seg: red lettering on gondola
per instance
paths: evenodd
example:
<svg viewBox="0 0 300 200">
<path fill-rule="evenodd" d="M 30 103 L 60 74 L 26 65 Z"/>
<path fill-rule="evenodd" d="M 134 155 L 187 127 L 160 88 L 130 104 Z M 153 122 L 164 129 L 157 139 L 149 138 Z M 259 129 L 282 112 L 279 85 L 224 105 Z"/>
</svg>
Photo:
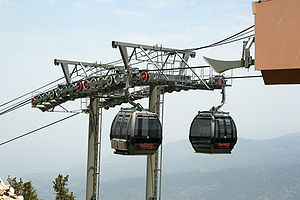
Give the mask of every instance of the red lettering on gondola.
<svg viewBox="0 0 300 200">
<path fill-rule="evenodd" d="M 139 146 L 140 148 L 145 147 L 149 147 L 153 148 L 153 144 L 139 144 Z"/>
<path fill-rule="evenodd" d="M 218 143 L 218 147 L 228 147 L 229 149 L 230 143 Z"/>
</svg>

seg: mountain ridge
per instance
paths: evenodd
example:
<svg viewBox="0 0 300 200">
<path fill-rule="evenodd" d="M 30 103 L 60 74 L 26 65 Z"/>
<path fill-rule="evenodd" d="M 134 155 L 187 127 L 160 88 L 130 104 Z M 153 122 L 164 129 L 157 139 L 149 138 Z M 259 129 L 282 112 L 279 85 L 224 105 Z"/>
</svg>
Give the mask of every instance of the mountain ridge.
<svg viewBox="0 0 300 200">
<path fill-rule="evenodd" d="M 278 197 L 285 199 L 295 199 L 295 195 L 299 195 L 300 182 L 300 133 L 295 133 L 281 137 L 261 140 L 245 139 L 239 139 L 236 146 L 230 155 L 210 155 L 194 153 L 193 149 L 187 140 L 177 141 L 163 145 L 163 166 L 162 175 L 163 199 L 221 199 L 223 193 L 228 193 L 228 199 L 276 199 Z M 145 190 L 146 156 L 128 156 L 113 155 L 102 158 L 101 166 L 101 199 L 143 199 Z M 52 189 L 52 182 L 58 173 L 69 174 L 70 178 L 69 187 L 74 192 L 78 199 L 84 199 L 86 165 L 77 163 L 77 165 L 60 171 L 46 174 L 28 174 L 23 176 L 31 179 L 36 186 L 41 197 L 45 199 L 49 199 L 54 198 L 54 193 Z M 231 185 L 247 185 L 238 190 L 235 187 L 224 184 L 224 180 L 228 180 Z M 256 195 L 251 195 L 247 190 L 249 187 Z M 175 197 L 172 191 L 176 191 L 180 191 Z M 234 191 L 238 191 L 238 195 L 234 196 Z M 260 188 L 266 187 L 265 191 Z M 279 180 L 283 184 L 278 184 Z"/>
</svg>

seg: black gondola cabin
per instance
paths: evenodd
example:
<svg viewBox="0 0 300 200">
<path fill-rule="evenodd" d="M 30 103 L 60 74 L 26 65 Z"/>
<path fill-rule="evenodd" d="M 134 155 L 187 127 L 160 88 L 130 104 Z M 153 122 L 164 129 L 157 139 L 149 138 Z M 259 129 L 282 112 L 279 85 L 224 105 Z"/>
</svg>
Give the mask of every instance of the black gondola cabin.
<svg viewBox="0 0 300 200">
<path fill-rule="evenodd" d="M 237 141 L 237 130 L 235 124 L 233 120 L 229 114 L 224 112 L 220 112 L 202 111 L 204 112 L 199 112 L 192 122 L 190 129 L 189 138 L 191 144 L 194 149 L 197 153 L 222 154 L 230 154 L 235 145 Z"/>
<path fill-rule="evenodd" d="M 134 108 L 128 108 L 126 109 L 121 109 L 118 113 L 114 119 L 112 123 L 110 135 L 111 144 L 111 148 L 115 149 L 115 154 L 130 155 L 147 155 L 155 153 L 162 141 L 162 129 L 161 124 L 158 118 L 157 114 L 146 110 L 138 110 Z"/>
</svg>

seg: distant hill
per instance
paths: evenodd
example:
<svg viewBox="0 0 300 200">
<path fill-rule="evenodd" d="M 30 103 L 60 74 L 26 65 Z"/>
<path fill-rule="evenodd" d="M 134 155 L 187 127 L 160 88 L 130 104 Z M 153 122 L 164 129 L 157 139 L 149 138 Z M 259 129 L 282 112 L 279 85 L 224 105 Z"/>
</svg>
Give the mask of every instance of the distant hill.
<svg viewBox="0 0 300 200">
<path fill-rule="evenodd" d="M 165 174 L 163 178 L 162 197 L 163 200 L 180 200 L 184 199 L 199 200 L 217 200 L 221 199 L 228 200 L 284 200 L 282 199 L 298 200 L 300 193 L 300 165 L 279 165 L 276 162 L 276 165 L 255 165 L 246 167 L 226 169 L 212 172 L 200 172 L 196 171 L 190 172 L 182 172 Z M 131 178 L 121 181 L 112 181 L 103 183 L 103 188 L 102 199 L 116 199 L 121 200 L 130 199 L 135 200 L 144 199 L 145 185 L 141 178 Z"/>
<path fill-rule="evenodd" d="M 245 199 L 270 199 L 274 200 L 279 199 L 299 199 L 300 193 L 300 134 L 292 134 L 287 136 L 266 140 L 261 140 L 239 139 L 237 144 L 231 155 L 207 155 L 194 153 L 192 148 L 187 140 L 170 143 L 163 146 L 163 179 L 162 192 L 163 200 L 188 199 L 236 199 L 240 200 Z M 146 161 L 145 156 L 127 156 L 111 155 L 102 159 L 101 192 L 101 200 L 144 199 L 145 193 L 145 177 Z M 84 199 L 85 185 L 85 166 L 79 164 L 64 172 L 70 174 L 70 187 L 77 197 L 77 199 Z M 38 191 L 43 199 L 54 199 L 51 182 L 58 175 L 54 173 L 52 174 L 27 174 L 38 187 Z"/>
<path fill-rule="evenodd" d="M 183 140 L 167 144 L 163 146 L 163 173 L 186 172 L 194 171 L 207 172 L 226 169 L 229 168 L 237 168 L 245 166 L 262 164 L 267 163 L 281 163 L 300 164 L 300 134 L 292 134 L 287 136 L 266 140 L 261 140 L 239 139 L 235 148 L 230 155 L 219 155 L 199 154 L 194 152 L 188 140 Z M 113 155 L 102 159 L 103 160 L 102 164 L 103 174 L 102 181 L 108 181 L 114 179 L 120 179 L 135 176 L 145 176 L 146 160 L 144 156 L 125 156 Z"/>
<path fill-rule="evenodd" d="M 163 180 L 162 199 L 166 200 L 193 199 L 197 200 L 204 199 L 228 199 L 232 200 L 269 199 L 299 199 L 300 193 L 300 134 L 292 134 L 287 136 L 266 140 L 259 140 L 239 139 L 238 143 L 233 151 L 231 155 L 212 155 L 198 154 L 194 153 L 188 141 L 180 141 L 164 145 Z M 115 181 L 107 181 L 103 182 L 103 199 L 143 199 L 145 194 L 145 179 L 143 173 L 143 177 L 136 177 L 131 174 L 131 178 Z M 110 173 L 118 173 L 112 169 Z M 131 169 L 122 173 L 130 173 Z M 128 163 L 129 167 L 133 165 Z M 140 166 L 136 163 L 139 168 Z"/>
</svg>

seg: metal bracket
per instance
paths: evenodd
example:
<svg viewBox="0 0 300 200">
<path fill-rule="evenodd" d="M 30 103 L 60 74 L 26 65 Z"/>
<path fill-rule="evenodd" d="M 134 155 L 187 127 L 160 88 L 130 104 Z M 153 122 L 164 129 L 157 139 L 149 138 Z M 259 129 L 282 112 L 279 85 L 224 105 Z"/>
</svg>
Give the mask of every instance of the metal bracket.
<svg viewBox="0 0 300 200">
<path fill-rule="evenodd" d="M 185 60 L 185 59 L 181 57 L 178 53 L 179 52 L 175 52 L 176 54 L 182 61 L 192 72 L 207 88 L 207 89 L 211 89 L 204 80 L 200 77 L 198 75 L 188 64 Z"/>
<path fill-rule="evenodd" d="M 255 41 L 255 37 L 253 36 L 249 38 L 248 41 L 244 41 L 243 46 L 242 60 L 242 64 L 244 68 L 248 68 L 252 65 L 254 65 L 254 58 L 253 60 L 250 54 L 250 49 L 252 45 Z"/>
<path fill-rule="evenodd" d="M 209 110 L 212 111 L 214 113 L 218 112 L 221 107 L 225 104 L 226 97 L 225 92 L 225 86 L 222 87 L 221 95 L 222 93 L 222 98 L 221 103 L 217 106 L 216 107 L 214 106 Z"/>
<path fill-rule="evenodd" d="M 208 58 L 203 56 L 203 58 L 208 65 L 213 68 L 216 72 L 221 73 L 231 69 L 240 68 L 244 67 L 245 68 L 250 68 L 251 65 L 254 65 L 254 58 L 253 60 L 250 54 L 250 49 L 252 45 L 255 41 L 255 37 L 253 36 L 249 38 L 248 41 L 244 41 L 243 44 L 242 58 L 240 60 L 228 61 L 219 60 Z"/>
<path fill-rule="evenodd" d="M 186 66 L 185 62 L 186 63 L 187 63 L 190 55 L 185 53 L 183 55 L 183 60 L 185 61 L 181 61 L 180 64 L 180 68 L 185 68 Z M 182 75 L 183 75 L 183 73 L 185 69 L 180 69 L 179 74 Z"/>
<path fill-rule="evenodd" d="M 54 64 L 57 65 L 61 64 L 62 69 L 67 83 L 69 85 L 71 83 L 71 79 L 69 71 L 69 67 L 67 63 L 63 62 L 59 62 L 59 60 L 55 59 L 54 60 Z"/>
<path fill-rule="evenodd" d="M 65 80 L 66 78 L 67 85 L 70 85 L 72 81 L 71 79 L 73 74 L 73 73 L 77 73 L 77 76 L 80 70 L 82 70 L 86 78 L 88 75 L 87 71 L 91 71 L 90 69 L 88 70 L 83 69 L 86 67 L 94 68 L 101 71 L 102 70 L 108 70 L 115 69 L 116 71 L 116 67 L 112 65 L 106 64 L 91 63 L 87 62 L 72 61 L 68 60 L 64 60 L 54 59 L 54 63 L 57 67 L 59 64 L 62 68 L 64 74 Z M 70 74 L 69 67 L 70 65 L 75 66 Z M 82 69 L 77 69 L 78 66 L 82 67 L 80 68 Z"/>
<path fill-rule="evenodd" d="M 162 47 L 156 46 L 145 45 L 129 43 L 122 42 L 116 41 L 112 41 L 112 47 L 115 48 L 119 47 L 120 46 L 132 48 L 137 48 L 141 47 L 145 50 L 162 51 L 168 53 L 175 54 L 175 52 L 184 54 L 188 54 L 193 58 L 195 57 L 196 53 L 193 51 L 184 50 L 169 48 Z"/>
<path fill-rule="evenodd" d="M 124 46 L 119 46 L 119 48 L 121 55 L 124 65 L 124 66 L 126 70 L 129 69 L 129 61 L 127 52 L 127 48 Z"/>
<path fill-rule="evenodd" d="M 154 46 L 137 44 L 121 42 L 116 41 L 112 41 L 112 47 L 115 48 L 119 48 L 124 65 L 125 69 L 129 69 L 129 63 L 133 55 L 136 54 L 136 49 L 137 49 L 141 50 L 139 51 L 144 54 L 143 56 L 147 57 L 147 59 L 142 61 L 147 61 L 151 62 L 166 79 L 167 80 L 168 79 L 166 75 L 162 71 L 166 64 L 170 56 L 170 55 L 174 55 L 174 63 L 175 61 L 175 57 L 180 54 L 182 55 L 181 60 L 179 64 L 181 69 L 179 73 L 181 75 L 184 73 L 185 69 L 183 69 L 187 66 L 187 62 L 189 58 L 190 57 L 194 58 L 196 54 L 193 51 L 176 49 L 171 48 L 167 48 L 159 46 Z M 159 52 L 163 53 L 166 57 L 165 61 L 156 62 L 152 59 L 150 54 L 155 53 L 155 52 Z M 133 50 L 130 56 L 129 58 L 128 56 L 127 49 L 129 48 L 133 48 Z"/>
<path fill-rule="evenodd" d="M 151 62 L 160 72 L 166 79 L 167 81 L 168 78 L 163 72 L 161 68 L 157 65 L 158 64 L 154 62 L 149 55 L 148 53 L 147 55 L 147 51 L 146 53 L 142 46 L 139 47 L 146 56 Z"/>
</svg>

